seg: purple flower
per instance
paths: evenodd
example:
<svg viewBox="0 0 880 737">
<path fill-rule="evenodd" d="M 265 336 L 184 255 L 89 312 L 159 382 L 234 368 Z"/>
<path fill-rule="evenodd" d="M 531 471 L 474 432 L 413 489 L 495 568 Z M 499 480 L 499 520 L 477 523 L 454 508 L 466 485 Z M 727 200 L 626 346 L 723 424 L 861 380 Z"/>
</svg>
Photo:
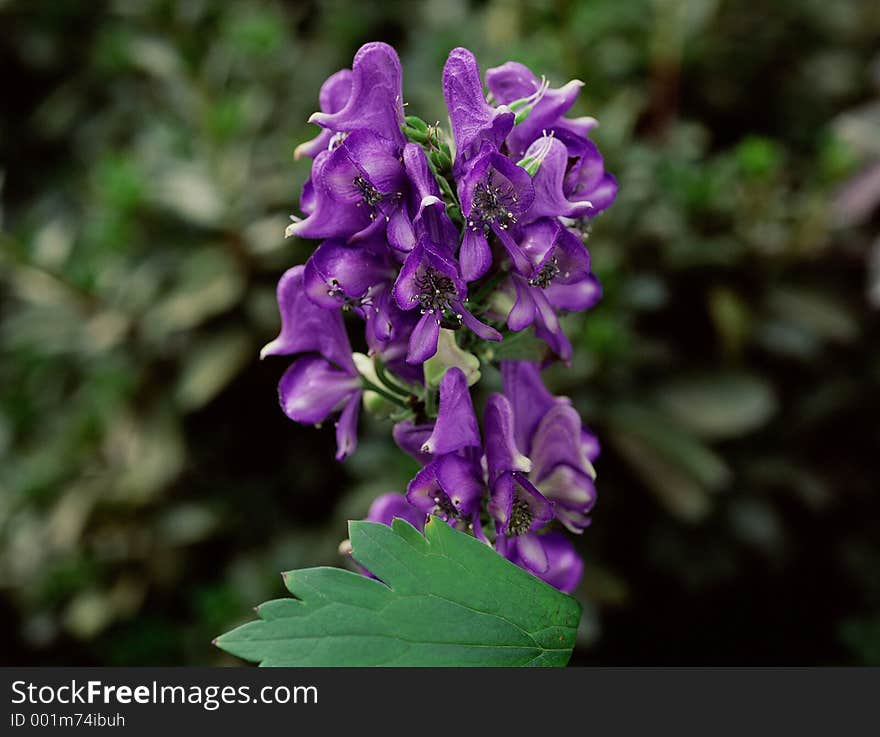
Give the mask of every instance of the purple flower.
<svg viewBox="0 0 880 737">
<path fill-rule="evenodd" d="M 407 256 L 394 287 L 394 296 L 398 306 L 403 310 L 420 309 L 421 318 L 415 327 L 410 338 L 407 362 L 413 364 L 421 364 L 436 353 L 440 327 L 445 321 L 455 328 L 462 323 L 484 340 L 501 341 L 501 335 L 493 328 L 477 320 L 463 304 L 467 291 L 454 259 L 448 251 L 438 248 L 423 238 Z"/>
<path fill-rule="evenodd" d="M 493 149 L 498 149 L 513 127 L 515 114 L 505 108 L 495 108 L 487 103 L 484 94 L 478 65 L 472 53 L 466 49 L 458 47 L 452 50 L 444 67 L 442 83 L 444 97 L 448 109 L 456 147 L 456 157 L 452 171 L 456 177 L 460 174 L 465 163 L 477 155 L 485 142 Z"/>
<path fill-rule="evenodd" d="M 507 288 L 513 291 L 514 304 L 507 317 L 507 327 L 516 332 L 534 324 L 536 333 L 564 362 L 571 358 L 571 346 L 558 320 L 557 310 L 582 311 L 594 305 L 601 297 L 601 289 L 597 280 L 590 270 L 589 253 L 579 239 L 555 219 L 543 218 L 523 228 L 519 244 L 530 265 L 532 277 L 528 279 L 517 273 L 511 274 Z"/>
<path fill-rule="evenodd" d="M 362 239 L 384 227 L 400 206 L 406 184 L 405 172 L 394 144 L 369 130 L 358 130 L 347 137 L 343 143 L 332 151 L 319 154 L 313 166 L 312 177 L 314 192 L 312 202 L 313 208 L 304 220 L 294 222 L 286 229 L 286 235 L 317 239 L 334 238 Z"/>
<path fill-rule="evenodd" d="M 331 239 L 323 242 L 312 254 L 306 263 L 303 275 L 303 282 L 306 293 L 315 304 L 326 309 L 350 309 L 363 318 L 368 320 L 377 310 L 375 302 L 378 293 L 390 286 L 395 272 L 393 265 L 389 264 L 380 244 L 348 244 L 341 240 Z"/>
<path fill-rule="evenodd" d="M 527 362 L 511 362 L 502 368 L 505 395 L 511 398 L 512 416 L 521 418 L 518 424 L 513 420 L 516 434 L 520 436 L 522 447 L 529 450 L 530 466 L 528 476 L 530 481 L 541 494 L 553 503 L 555 517 L 572 532 L 579 533 L 590 523 L 589 514 L 596 500 L 594 481 L 595 473 L 589 456 L 591 433 L 584 434 L 579 415 L 566 400 L 554 397 L 536 387 L 541 384 L 538 366 Z M 538 405 L 545 411 L 539 420 Z"/>
<path fill-rule="evenodd" d="M 466 378 L 462 370 L 456 367 L 451 367 L 445 373 L 440 383 L 439 412 L 431 434 L 425 440 L 420 450 L 423 454 L 442 455 L 456 452 L 465 448 L 481 448 L 481 443 L 479 430 Z"/>
<path fill-rule="evenodd" d="M 279 383 L 279 397 L 282 409 L 291 419 L 304 424 L 319 423 L 338 411 L 340 415 L 336 425 L 337 459 L 342 460 L 355 449 L 357 421 L 361 395 L 361 381 L 351 356 L 351 349 L 340 312 L 320 308 L 309 299 L 303 288 L 303 266 L 296 266 L 286 272 L 279 283 L 277 293 L 282 325 L 280 335 L 262 349 L 261 356 L 300 354 L 283 375 Z"/>
<path fill-rule="evenodd" d="M 596 119 L 590 117 L 567 119 L 563 117 L 575 101 L 584 82 L 575 79 L 558 89 L 549 88 L 545 81 L 538 79 L 531 70 L 519 63 L 510 61 L 498 67 L 488 69 L 486 73 L 486 84 L 497 103 L 513 106 L 519 104 L 527 116 L 513 128 L 507 139 L 507 146 L 512 156 L 521 157 L 532 142 L 546 131 L 566 131 L 583 138 L 597 125 Z"/>
<path fill-rule="evenodd" d="M 433 514 L 451 525 L 460 526 L 473 530 L 475 520 L 478 516 L 485 487 L 480 478 L 479 469 L 474 460 L 460 455 L 448 454 L 431 461 L 419 471 L 407 487 L 407 501 L 422 512 L 426 517 Z"/>
<path fill-rule="evenodd" d="M 591 206 L 581 213 L 578 217 L 592 217 L 608 208 L 615 200 L 618 188 L 617 181 L 614 176 L 605 171 L 603 157 L 594 143 L 588 139 L 563 135 L 559 138 L 565 143 L 571 163 L 565 176 L 563 188 L 566 198 L 573 201 L 589 201 Z"/>
<path fill-rule="evenodd" d="M 484 275 L 492 265 L 492 255 L 487 236 L 489 231 L 498 237 L 511 259 L 516 270 L 525 275 L 530 275 L 531 266 L 509 231 L 530 207 L 534 198 L 534 187 L 529 173 L 486 143 L 478 155 L 474 158 L 458 181 L 458 192 L 466 224 L 464 236 L 459 256 L 465 281 L 472 281 Z"/>
<path fill-rule="evenodd" d="M 491 493 L 488 509 L 495 521 L 496 535 L 496 550 L 506 557 L 520 559 L 525 567 L 537 574 L 545 573 L 549 568 L 549 561 L 536 535 L 529 534 L 541 530 L 553 517 L 553 505 L 528 479 L 527 474 L 531 467 L 531 461 L 518 451 L 514 437 L 513 411 L 509 402 L 503 395 L 493 394 L 488 401 L 485 412 L 485 450 Z"/>
<path fill-rule="evenodd" d="M 321 112 L 314 113 L 309 120 L 330 131 L 346 133 L 362 129 L 368 129 L 392 142 L 401 149 L 405 142 L 402 130 L 403 122 L 402 73 L 399 59 L 394 49 L 385 43 L 375 42 L 363 45 L 355 55 L 351 72 L 350 92 L 343 107 L 336 109 L 326 109 L 322 101 Z M 328 102 L 327 108 L 336 107 Z"/>
<path fill-rule="evenodd" d="M 444 375 L 440 384 L 440 401 L 438 417 L 419 450 L 419 454 L 430 459 L 408 486 L 407 497 L 410 503 L 429 514 L 434 514 L 451 523 L 457 520 L 466 520 L 466 524 L 472 524 L 485 490 L 479 459 L 482 454 L 482 444 L 466 378 L 460 368 L 452 367 Z"/>
<path fill-rule="evenodd" d="M 537 167 L 533 177 L 534 198 L 523 218 L 524 223 L 547 217 L 559 217 L 576 218 L 584 216 L 592 212 L 594 207 L 590 200 L 570 200 L 564 188 L 569 153 L 564 143 L 551 134 L 537 139 L 531 144 L 524 154 L 523 161 Z"/>
</svg>

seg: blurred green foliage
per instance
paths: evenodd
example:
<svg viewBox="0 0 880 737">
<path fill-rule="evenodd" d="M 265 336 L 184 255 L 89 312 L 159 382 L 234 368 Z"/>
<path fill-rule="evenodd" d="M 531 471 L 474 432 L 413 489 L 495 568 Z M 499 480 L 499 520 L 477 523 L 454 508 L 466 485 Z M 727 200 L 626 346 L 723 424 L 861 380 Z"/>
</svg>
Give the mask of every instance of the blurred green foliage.
<svg viewBox="0 0 880 737">
<path fill-rule="evenodd" d="M 295 144 L 307 137 L 320 83 L 368 40 L 387 40 L 401 51 L 409 109 L 427 119 L 444 119 L 439 73 L 449 48 L 465 44 L 488 66 L 517 58 L 558 84 L 576 76 L 587 84 L 575 112 L 600 118 L 596 139 L 622 185 L 618 203 L 595 223 L 590 246 L 606 297 L 591 314 L 567 318 L 575 346 L 574 366 L 550 371 L 553 388 L 570 396 L 604 443 L 595 523 L 581 541 L 589 565 L 580 596 L 587 606 L 576 663 L 880 663 L 880 464 L 880 241 L 877 237 L 880 166 L 880 6 L 864 1 L 786 0 L 760 7 L 742 0 L 311 2 L 124 0 L 97 3 L 0 1 L 0 56 L 8 89 L 0 136 L 0 619 L 17 663 L 157 664 L 226 662 L 209 639 L 247 617 L 247 606 L 281 593 L 277 570 L 336 563 L 345 519 L 362 516 L 373 495 L 404 484 L 413 467 L 389 446 L 384 428 L 367 427 L 359 452 L 342 467 L 333 464 L 331 431 L 297 427 L 282 417 L 273 397 L 283 363 L 258 364 L 257 349 L 278 330 L 273 286 L 285 267 L 303 261 L 310 245 L 281 238 L 309 165 L 290 159 Z"/>
</svg>

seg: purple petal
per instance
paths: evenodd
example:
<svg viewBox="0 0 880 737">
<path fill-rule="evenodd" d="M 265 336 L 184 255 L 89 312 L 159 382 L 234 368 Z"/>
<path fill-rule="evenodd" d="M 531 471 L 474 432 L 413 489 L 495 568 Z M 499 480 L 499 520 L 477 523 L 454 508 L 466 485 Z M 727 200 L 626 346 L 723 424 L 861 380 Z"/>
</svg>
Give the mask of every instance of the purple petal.
<svg viewBox="0 0 880 737">
<path fill-rule="evenodd" d="M 431 462 L 418 471 L 407 487 L 406 498 L 409 503 L 425 514 L 431 514 L 436 510 L 437 504 L 435 500 L 441 491 L 436 474 L 436 463 Z"/>
<path fill-rule="evenodd" d="M 564 534 L 554 531 L 539 536 L 540 543 L 548 560 L 548 568 L 537 575 L 547 583 L 566 593 L 570 593 L 577 587 L 583 572 L 583 562 L 569 539 Z"/>
<path fill-rule="evenodd" d="M 395 518 L 403 519 L 421 531 L 424 529 L 425 517 L 424 513 L 409 503 L 404 495 L 396 492 L 389 492 L 376 498 L 373 502 L 366 517 L 367 521 L 390 525 Z"/>
<path fill-rule="evenodd" d="M 352 86 L 352 72 L 348 69 L 343 69 L 328 77 L 320 88 L 319 101 L 320 110 L 324 113 L 335 113 L 342 109 L 350 97 Z M 312 159 L 322 150 L 326 150 L 334 134 L 329 130 L 322 130 L 315 138 L 296 147 L 293 158 L 297 159 L 307 156 Z"/>
<path fill-rule="evenodd" d="M 457 303 L 456 307 L 461 317 L 463 324 L 479 337 L 484 340 L 496 342 L 502 341 L 502 335 L 494 328 L 480 321 L 461 303 Z"/>
<path fill-rule="evenodd" d="M 492 488 L 487 510 L 496 523 L 496 530 L 500 541 L 506 540 L 506 534 L 510 520 L 516 495 L 515 486 L 512 475 L 508 472 L 502 472 L 492 483 Z M 499 549 L 500 553 L 504 554 L 503 550 Z"/>
<path fill-rule="evenodd" d="M 553 283 L 544 290 L 548 301 L 554 308 L 574 312 L 584 311 L 594 306 L 601 299 L 602 293 L 601 286 L 594 274 L 590 274 L 581 281 L 571 284 Z"/>
<path fill-rule="evenodd" d="M 533 274 L 534 268 L 526 256 L 507 230 L 502 228 L 497 224 L 493 224 L 492 229 L 498 237 L 510 257 L 516 271 L 524 276 L 529 277 Z"/>
<path fill-rule="evenodd" d="M 463 372 L 458 367 L 450 367 L 441 380 L 438 416 L 432 433 L 421 448 L 422 452 L 438 455 L 452 453 L 467 447 L 481 447 L 481 442 L 477 422 L 466 378 Z"/>
<path fill-rule="evenodd" d="M 349 135 L 341 146 L 333 150 L 322 171 L 323 180 L 331 195 L 336 201 L 353 204 L 360 202 L 365 194 L 357 182 L 362 180 L 369 185 L 379 194 L 387 197 L 398 198 L 405 186 L 405 171 L 399 159 L 399 154 L 391 142 L 369 130 L 358 130 Z"/>
<path fill-rule="evenodd" d="M 280 335 L 261 350 L 261 358 L 270 355 L 286 355 L 308 352 L 316 352 L 343 368 L 353 376 L 356 372 L 351 356 L 352 351 L 339 310 L 328 310 L 318 307 L 308 298 L 303 287 L 303 266 L 298 265 L 285 272 L 278 284 L 277 295 L 282 325 Z"/>
<path fill-rule="evenodd" d="M 320 112 L 311 116 L 310 121 L 334 131 L 350 132 L 360 128 L 369 129 L 390 140 L 401 148 L 406 142 L 401 129 L 404 122 L 402 92 L 402 73 L 399 59 L 393 48 L 381 42 L 374 42 L 363 45 L 356 54 L 353 61 L 351 93 L 344 107 L 335 113 Z"/>
<path fill-rule="evenodd" d="M 515 438 L 518 447 L 523 449 L 528 455 L 531 451 L 533 435 L 541 419 L 558 403 L 568 403 L 568 399 L 554 397 L 545 386 L 541 378 L 540 368 L 537 364 L 525 361 L 501 361 L 501 368 L 504 393 L 511 403 L 514 419 Z"/>
<path fill-rule="evenodd" d="M 539 575 L 548 572 L 550 564 L 548 556 L 542 544 L 540 537 L 532 533 L 528 533 L 516 538 L 516 547 L 518 555 L 518 561 L 526 568 L 532 572 Z"/>
<path fill-rule="evenodd" d="M 598 149 L 592 141 L 584 139 L 575 161 L 565 178 L 564 185 L 566 197 L 571 200 L 589 200 L 593 206 L 585 209 L 577 215 L 591 217 L 608 208 L 613 202 L 617 193 L 617 180 L 610 174 L 605 172 L 603 159 Z"/>
<path fill-rule="evenodd" d="M 407 256 L 396 280 L 393 289 L 393 295 L 396 303 L 401 310 L 410 310 L 416 307 L 419 303 L 420 288 L 418 282 L 425 258 L 425 247 L 418 243 Z"/>
<path fill-rule="evenodd" d="M 470 282 L 480 278 L 488 271 L 492 264 L 492 254 L 487 240 L 481 229 L 477 231 L 466 227 L 459 254 L 459 258 L 462 275 L 465 281 Z"/>
<path fill-rule="evenodd" d="M 518 332 L 533 324 L 535 320 L 536 309 L 532 294 L 533 289 L 520 275 L 514 275 L 510 278 L 514 286 L 516 297 L 513 307 L 507 317 L 507 325 L 510 330 Z"/>
<path fill-rule="evenodd" d="M 475 463 L 458 455 L 449 454 L 443 456 L 437 461 L 436 468 L 437 481 L 461 515 L 469 515 L 479 510 L 485 488 L 479 468 Z"/>
<path fill-rule="evenodd" d="M 360 387 L 359 378 L 337 368 L 319 356 L 306 356 L 295 360 L 282 376 L 278 387 L 281 406 L 287 416 L 296 421 L 305 424 L 313 424 L 321 422 L 348 401 L 357 401 Z"/>
<path fill-rule="evenodd" d="M 361 393 L 359 392 L 348 401 L 336 423 L 336 435 L 337 447 L 336 460 L 341 461 L 348 457 L 355 450 L 357 443 L 357 423 L 361 401 Z"/>
<path fill-rule="evenodd" d="M 332 194 L 324 179 L 324 170 L 334 152 L 325 151 L 318 155 L 313 165 L 311 176 L 313 192 L 308 204 L 312 208 L 305 219 L 291 224 L 286 231 L 286 236 L 295 236 L 311 239 L 319 239 L 339 237 L 348 237 L 364 229 L 372 223 L 368 208 L 358 207 L 354 203 L 341 207 L 337 198 Z M 357 173 L 357 169 L 351 168 L 352 180 Z"/>
<path fill-rule="evenodd" d="M 473 54 L 463 47 L 451 50 L 443 71 L 443 91 L 451 122 L 456 145 L 456 159 L 453 171 L 459 172 L 462 166 L 478 152 L 483 142 L 487 141 L 495 148 L 499 147 L 514 125 L 514 114 L 506 109 L 497 109 L 486 103 L 478 66 Z"/>
<path fill-rule="evenodd" d="M 578 201 L 570 201 L 562 189 L 568 163 L 568 151 L 562 142 L 552 137 L 542 137 L 533 142 L 524 155 L 527 159 L 530 155 L 541 157 L 541 163 L 533 178 L 535 196 L 530 208 L 523 218 L 526 223 L 544 217 L 566 217 L 575 218 L 590 213 L 594 204 L 585 197 Z"/>
<path fill-rule="evenodd" d="M 389 281 L 391 273 L 382 260 L 370 250 L 360 245 L 350 245 L 338 240 L 329 240 L 324 242 L 315 250 L 306 263 L 303 275 L 303 282 L 306 293 L 315 304 L 326 309 L 333 309 L 367 297 L 375 287 Z"/>
<path fill-rule="evenodd" d="M 577 412 L 571 405 L 564 403 L 556 403 L 548 411 L 535 430 L 531 445 L 533 466 L 531 476 L 538 485 L 561 463 L 585 473 L 591 472 L 591 465 L 584 453 L 581 431 L 581 421 Z"/>
<path fill-rule="evenodd" d="M 440 191 L 435 178 L 432 172 L 427 158 L 422 147 L 414 143 L 409 143 L 403 148 L 403 161 L 406 172 L 413 187 L 418 201 L 428 196 L 440 196 Z"/>
<path fill-rule="evenodd" d="M 409 252 L 415 247 L 417 240 L 413 225 L 408 216 L 403 208 L 398 208 L 390 217 L 387 226 L 387 237 L 389 245 L 397 250 L 404 252 Z"/>
<path fill-rule="evenodd" d="M 423 363 L 436 353 L 440 326 L 440 320 L 434 313 L 426 311 L 422 316 L 411 334 L 409 342 L 409 349 L 406 360 L 409 365 L 418 365 Z"/>
<path fill-rule="evenodd" d="M 598 437 L 592 431 L 583 426 L 581 436 L 582 447 L 585 456 L 591 463 L 595 463 L 601 452 L 601 447 Z"/>
<path fill-rule="evenodd" d="M 583 84 L 580 80 L 573 80 L 559 89 L 548 88 L 534 105 L 527 117 L 512 130 L 507 142 L 513 156 L 521 156 L 529 145 L 545 131 L 558 126 L 574 125 L 580 131 L 584 125 L 583 121 L 568 121 L 561 117 L 570 109 L 577 97 Z M 500 103 L 505 105 L 531 96 L 540 90 L 541 82 L 530 69 L 516 62 L 508 62 L 500 66 L 488 69 L 486 73 L 486 83 L 494 98 Z"/>
<path fill-rule="evenodd" d="M 430 462 L 431 455 L 420 450 L 434 430 L 434 423 L 415 425 L 412 420 L 406 420 L 395 425 L 393 429 L 393 437 L 398 447 L 415 459 L 423 466 Z"/>
<path fill-rule="evenodd" d="M 502 474 L 518 471 L 527 473 L 531 468 L 531 461 L 519 451 L 514 435 L 513 410 L 507 398 L 499 394 L 492 394 L 487 401 L 484 418 L 485 426 L 485 438 L 484 445 L 490 481 L 493 485 Z"/>
</svg>

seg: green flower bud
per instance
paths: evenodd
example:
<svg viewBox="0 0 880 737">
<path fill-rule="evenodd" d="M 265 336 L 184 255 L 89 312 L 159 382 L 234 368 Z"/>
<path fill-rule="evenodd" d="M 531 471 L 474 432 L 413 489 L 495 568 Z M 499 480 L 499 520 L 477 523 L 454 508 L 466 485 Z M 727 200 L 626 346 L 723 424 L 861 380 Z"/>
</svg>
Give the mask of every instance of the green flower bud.
<svg viewBox="0 0 880 737">
<path fill-rule="evenodd" d="M 470 387 L 475 384 L 481 379 L 480 362 L 475 355 L 460 348 L 456 342 L 455 331 L 441 328 L 439 336 L 437 353 L 424 363 L 424 373 L 427 386 L 432 389 L 438 387 L 447 369 L 454 366 L 462 370 Z"/>
</svg>

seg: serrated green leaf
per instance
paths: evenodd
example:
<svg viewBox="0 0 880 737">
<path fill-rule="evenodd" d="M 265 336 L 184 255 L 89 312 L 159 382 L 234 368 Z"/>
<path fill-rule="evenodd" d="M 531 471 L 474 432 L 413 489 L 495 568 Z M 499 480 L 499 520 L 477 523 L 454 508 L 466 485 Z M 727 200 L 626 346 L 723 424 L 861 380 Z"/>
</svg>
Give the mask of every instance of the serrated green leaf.
<svg viewBox="0 0 880 737">
<path fill-rule="evenodd" d="M 578 602 L 504 559 L 481 542 L 433 518 L 427 524 L 424 536 L 403 520 L 395 520 L 392 527 L 369 522 L 351 522 L 349 528 L 354 558 L 382 580 L 373 579 L 340 569 L 324 567 L 288 572 L 284 577 L 287 588 L 297 598 L 270 601 L 257 608 L 259 618 L 217 638 L 216 645 L 233 655 L 268 666 L 564 666 L 570 657 L 581 612 Z"/>
</svg>

